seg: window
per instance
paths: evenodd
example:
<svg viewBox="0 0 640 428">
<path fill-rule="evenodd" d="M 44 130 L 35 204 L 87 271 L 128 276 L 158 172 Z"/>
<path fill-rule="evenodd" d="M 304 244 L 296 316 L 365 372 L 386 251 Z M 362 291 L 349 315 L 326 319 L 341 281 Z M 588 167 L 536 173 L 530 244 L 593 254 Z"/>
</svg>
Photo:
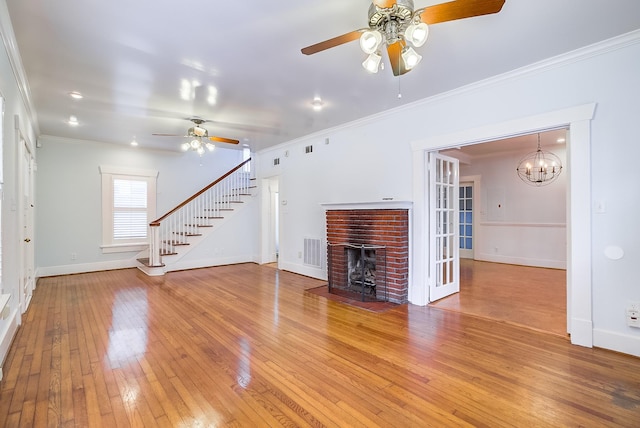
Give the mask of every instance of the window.
<svg viewBox="0 0 640 428">
<path fill-rule="evenodd" d="M 103 242 L 101 247 L 104 253 L 139 251 L 145 249 L 148 244 L 148 224 L 155 219 L 156 181 L 157 171 L 138 170 L 101 166 L 100 170 L 102 177 L 102 204 Z"/>
</svg>

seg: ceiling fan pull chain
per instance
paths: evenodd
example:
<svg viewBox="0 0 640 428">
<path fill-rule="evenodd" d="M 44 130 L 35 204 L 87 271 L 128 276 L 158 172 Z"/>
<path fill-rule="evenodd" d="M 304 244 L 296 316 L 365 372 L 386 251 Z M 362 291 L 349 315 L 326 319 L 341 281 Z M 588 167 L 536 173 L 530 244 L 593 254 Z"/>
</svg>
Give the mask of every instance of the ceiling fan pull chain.
<svg viewBox="0 0 640 428">
<path fill-rule="evenodd" d="M 397 98 L 400 99 L 402 98 L 401 87 L 401 75 L 398 75 L 398 93 Z M 399 61 L 400 63 L 400 58 Z"/>
</svg>

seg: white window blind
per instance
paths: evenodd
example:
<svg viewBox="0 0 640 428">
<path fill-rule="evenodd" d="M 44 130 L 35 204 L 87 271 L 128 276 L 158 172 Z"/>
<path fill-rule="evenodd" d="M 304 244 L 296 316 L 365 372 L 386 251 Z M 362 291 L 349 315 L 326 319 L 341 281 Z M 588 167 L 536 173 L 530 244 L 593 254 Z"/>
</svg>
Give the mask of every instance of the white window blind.
<svg viewBox="0 0 640 428">
<path fill-rule="evenodd" d="M 147 212 L 147 180 L 118 179 L 114 178 L 113 183 L 113 239 L 116 240 L 141 238 L 146 240 L 148 223 Z"/>
</svg>

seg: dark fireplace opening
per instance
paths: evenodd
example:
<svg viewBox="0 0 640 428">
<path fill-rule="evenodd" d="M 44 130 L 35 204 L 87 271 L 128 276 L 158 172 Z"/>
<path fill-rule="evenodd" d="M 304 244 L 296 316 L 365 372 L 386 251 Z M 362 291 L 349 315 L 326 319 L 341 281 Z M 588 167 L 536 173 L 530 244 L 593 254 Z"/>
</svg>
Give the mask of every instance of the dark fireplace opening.
<svg viewBox="0 0 640 428">
<path fill-rule="evenodd" d="M 386 248 L 381 246 L 356 245 L 352 244 L 330 244 L 329 249 L 329 292 L 342 295 L 364 301 L 388 301 L 386 285 Z"/>
<path fill-rule="evenodd" d="M 370 249 L 345 247 L 347 255 L 347 271 L 348 287 L 354 289 L 358 286 L 362 291 L 366 291 L 375 296 L 376 290 L 376 249 Z M 362 290 L 363 286 L 365 290 Z"/>
</svg>

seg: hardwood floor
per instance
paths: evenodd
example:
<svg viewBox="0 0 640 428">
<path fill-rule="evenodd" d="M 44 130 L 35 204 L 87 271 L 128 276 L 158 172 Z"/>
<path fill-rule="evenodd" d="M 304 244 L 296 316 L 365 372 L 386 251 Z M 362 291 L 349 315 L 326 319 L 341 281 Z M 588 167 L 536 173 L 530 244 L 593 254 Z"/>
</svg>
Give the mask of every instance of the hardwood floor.
<svg viewBox="0 0 640 428">
<path fill-rule="evenodd" d="M 566 270 L 550 269 L 477 261 L 469 259 L 460 259 L 460 275 L 461 279 L 460 292 L 435 302 L 431 306 L 478 316 L 497 321 L 521 325 L 567 337 L 566 286 Z"/>
<path fill-rule="evenodd" d="M 608 351 L 571 346 L 563 337 L 431 307 L 403 305 L 378 314 L 305 292 L 323 282 L 271 268 L 247 264 L 171 273 L 161 278 L 151 278 L 134 269 L 40 279 L 29 309 L 4 366 L 5 377 L 0 388 L 0 426 L 158 427 L 259 426 L 421 427 L 470 426 L 491 427 L 640 426 L 640 359 Z"/>
</svg>

